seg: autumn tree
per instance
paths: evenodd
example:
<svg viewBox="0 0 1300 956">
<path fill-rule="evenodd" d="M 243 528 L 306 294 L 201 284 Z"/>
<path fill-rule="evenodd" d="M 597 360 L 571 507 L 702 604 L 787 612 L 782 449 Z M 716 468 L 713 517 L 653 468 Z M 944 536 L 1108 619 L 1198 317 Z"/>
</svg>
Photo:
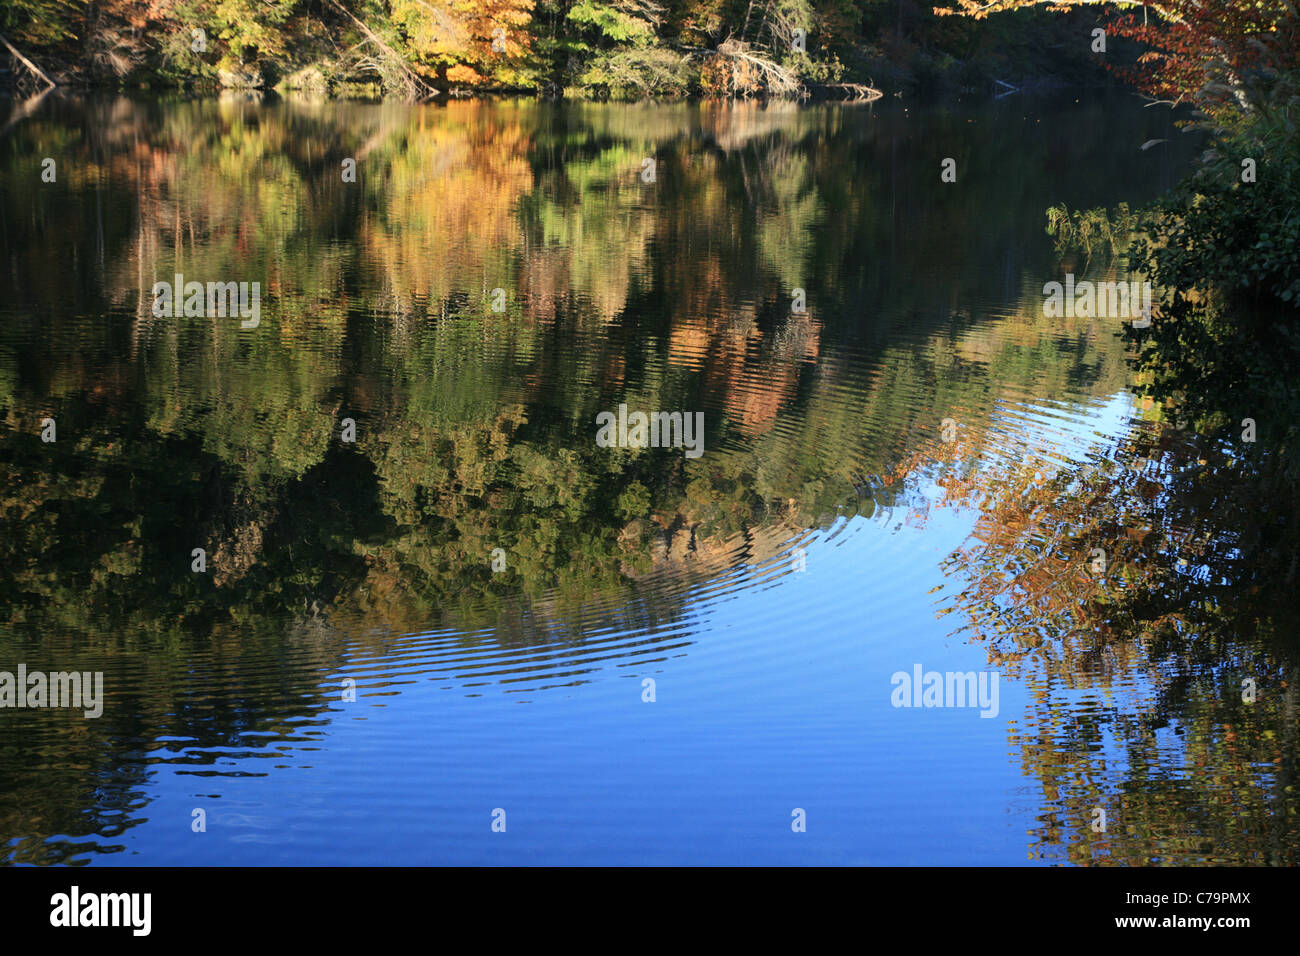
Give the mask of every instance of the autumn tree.
<svg viewBox="0 0 1300 956">
<path fill-rule="evenodd" d="M 1108 33 L 1140 42 L 1145 48 L 1134 67 L 1114 66 L 1114 72 L 1153 96 L 1174 101 L 1194 100 L 1212 116 L 1227 111 L 1247 112 L 1257 107 L 1282 74 L 1300 67 L 1300 23 L 1293 0 L 1168 0 L 1143 6 L 1139 14 L 1133 4 L 1098 0 L 951 0 L 947 5 L 934 8 L 937 15 L 961 14 L 981 20 L 995 13 L 1043 7 L 1058 11 L 1083 6 L 1103 6 L 1109 11 Z"/>
<path fill-rule="evenodd" d="M 407 53 L 420 71 L 437 78 L 445 84 L 479 86 L 494 82 L 506 86 L 518 80 L 522 59 L 530 48 L 529 26 L 535 0 L 389 0 L 386 13 L 397 33 L 397 47 Z"/>
</svg>

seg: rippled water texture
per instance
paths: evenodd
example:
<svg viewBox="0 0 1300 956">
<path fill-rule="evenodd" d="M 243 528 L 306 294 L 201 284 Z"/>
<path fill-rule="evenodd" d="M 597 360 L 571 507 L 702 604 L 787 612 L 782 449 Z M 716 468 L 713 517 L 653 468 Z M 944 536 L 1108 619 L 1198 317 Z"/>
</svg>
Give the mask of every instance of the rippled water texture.
<svg viewBox="0 0 1300 956">
<path fill-rule="evenodd" d="M 1126 625 L 1144 564 L 1200 531 L 1172 515 L 1177 468 L 1199 452 L 1171 438 L 1134 394 L 1118 318 L 1045 318 L 1042 285 L 1068 271 L 1105 279 L 1110 263 L 1059 259 L 1044 229 L 1047 206 L 1141 205 L 1185 175 L 1200 144 L 1133 97 L 1095 94 L 946 108 L 454 103 L 433 107 L 272 101 L 50 100 L 0 138 L 0 670 L 103 672 L 102 717 L 67 708 L 0 709 L 0 858 L 12 863 L 210 864 L 1296 862 L 1294 691 L 1240 704 L 1241 674 L 1294 689 L 1293 662 L 1254 633 L 1171 644 L 1182 624 Z M 704 413 L 703 454 L 598 445 L 597 414 L 628 410 Z M 154 312 L 153 284 L 185 280 L 260 283 L 259 320 Z M 994 707 L 894 707 L 892 675 L 922 670 L 997 673 Z M 1083 568 L 1092 547 L 1104 549 L 1114 570 L 1098 578 Z"/>
</svg>

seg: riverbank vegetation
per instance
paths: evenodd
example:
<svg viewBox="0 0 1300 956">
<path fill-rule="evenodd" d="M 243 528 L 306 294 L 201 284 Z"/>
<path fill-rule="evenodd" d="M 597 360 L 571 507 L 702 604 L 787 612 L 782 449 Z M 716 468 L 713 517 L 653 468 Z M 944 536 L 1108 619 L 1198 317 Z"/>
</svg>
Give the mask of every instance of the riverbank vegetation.
<svg viewBox="0 0 1300 956">
<path fill-rule="evenodd" d="M 1126 203 L 1114 209 L 1073 210 L 1057 204 L 1047 210 L 1047 232 L 1057 238 L 1057 252 L 1078 249 L 1089 261 L 1099 250 L 1109 257 L 1124 249 L 1129 263 L 1159 290 L 1160 303 L 1149 325 L 1129 330 L 1138 348 L 1139 390 L 1158 403 L 1160 414 L 1207 437 L 1225 441 L 1283 475 L 1289 484 L 1300 478 L 1300 392 L 1290 371 L 1300 360 L 1300 20 L 1294 0 L 1204 3 L 1199 0 L 1173 0 L 1158 7 L 1161 25 L 1153 26 L 1149 11 L 1120 13 L 1107 29 L 1144 45 L 1146 51 L 1122 74 L 1155 104 L 1187 104 L 1193 111 L 1184 122 L 1210 133 L 1210 146 L 1196 172 L 1160 200 L 1135 214 Z M 981 21 L 1039 5 L 1032 0 L 956 0 L 961 13 Z M 1141 151 L 1160 148 L 1167 140 L 1153 139 L 1141 144 Z"/>
<path fill-rule="evenodd" d="M 820 95 L 852 99 L 903 91 L 1008 89 L 1030 82 L 1107 83 L 1106 64 L 1133 64 L 1139 48 L 1133 44 L 1095 53 L 1089 32 L 1102 14 L 1086 8 L 1061 14 L 1026 8 L 986 22 L 937 15 L 929 0 L 378 0 L 13 0 L 0 15 L 0 31 L 11 44 L 12 79 L 22 83 L 195 89 L 280 87 L 339 94 L 378 93 L 414 98 L 495 90 L 602 97 L 697 95 Z"/>
</svg>

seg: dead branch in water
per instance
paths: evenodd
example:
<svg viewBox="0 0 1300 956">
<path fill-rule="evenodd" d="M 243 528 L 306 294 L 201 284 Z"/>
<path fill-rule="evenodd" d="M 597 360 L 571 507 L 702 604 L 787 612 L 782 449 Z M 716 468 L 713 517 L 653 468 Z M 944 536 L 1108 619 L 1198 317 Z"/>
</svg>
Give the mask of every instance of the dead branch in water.
<svg viewBox="0 0 1300 956">
<path fill-rule="evenodd" d="M 849 102 L 872 102 L 883 97 L 883 93 L 879 90 L 865 84 L 849 82 L 821 84 L 820 88 L 842 93 L 842 99 Z"/>
</svg>

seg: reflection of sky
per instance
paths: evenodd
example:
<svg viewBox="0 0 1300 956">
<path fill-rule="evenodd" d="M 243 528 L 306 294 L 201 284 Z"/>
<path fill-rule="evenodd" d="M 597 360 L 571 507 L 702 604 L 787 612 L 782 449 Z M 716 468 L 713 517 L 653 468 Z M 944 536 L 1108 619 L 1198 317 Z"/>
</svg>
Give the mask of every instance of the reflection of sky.
<svg viewBox="0 0 1300 956">
<path fill-rule="evenodd" d="M 1078 463 L 1124 433 L 1136 412 L 1132 395 L 1125 390 L 1083 407 L 1078 402 L 1001 406 L 992 417 L 991 435 L 1014 447 L 1014 453 L 1020 457 L 1032 456 L 1050 461 Z M 1003 449 L 1012 454 L 1013 448 Z"/>
<path fill-rule="evenodd" d="M 908 526 L 903 507 L 868 519 L 856 517 L 806 544 L 806 572 L 770 575 L 743 591 L 713 589 L 695 599 L 659 663 L 607 661 L 582 684 L 522 695 L 502 693 L 500 683 L 469 689 L 425 676 L 383 696 L 369 695 L 362 679 L 358 703 L 336 705 L 319 750 L 293 743 L 282 761 L 233 757 L 212 767 L 155 765 L 147 822 L 116 839 L 143 862 L 207 864 L 238 863 L 402 864 L 443 863 L 743 863 L 1018 864 L 1026 861 L 1028 837 L 1042 800 L 1037 782 L 1023 778 L 1008 742 L 1008 727 L 1024 719 L 1027 698 L 1022 685 L 999 679 L 999 715 L 985 720 L 976 709 L 892 708 L 890 677 L 899 670 L 978 671 L 987 665 L 983 649 L 951 636 L 956 620 L 935 614 L 956 580 L 943 577 L 938 565 L 973 530 L 974 511 L 932 510 L 923 528 Z M 1132 405 L 1124 394 L 1085 411 L 1018 409 L 1011 417 L 1057 440 L 1074 453 L 1125 426 Z M 208 833 L 189 833 L 193 807 L 208 811 Z M 657 680 L 657 702 L 641 702 L 643 676 Z M 807 811 L 807 833 L 791 833 L 791 810 Z M 507 833 L 491 832 L 491 811 L 507 810 Z M 195 777 L 193 769 L 257 776 Z"/>
</svg>

